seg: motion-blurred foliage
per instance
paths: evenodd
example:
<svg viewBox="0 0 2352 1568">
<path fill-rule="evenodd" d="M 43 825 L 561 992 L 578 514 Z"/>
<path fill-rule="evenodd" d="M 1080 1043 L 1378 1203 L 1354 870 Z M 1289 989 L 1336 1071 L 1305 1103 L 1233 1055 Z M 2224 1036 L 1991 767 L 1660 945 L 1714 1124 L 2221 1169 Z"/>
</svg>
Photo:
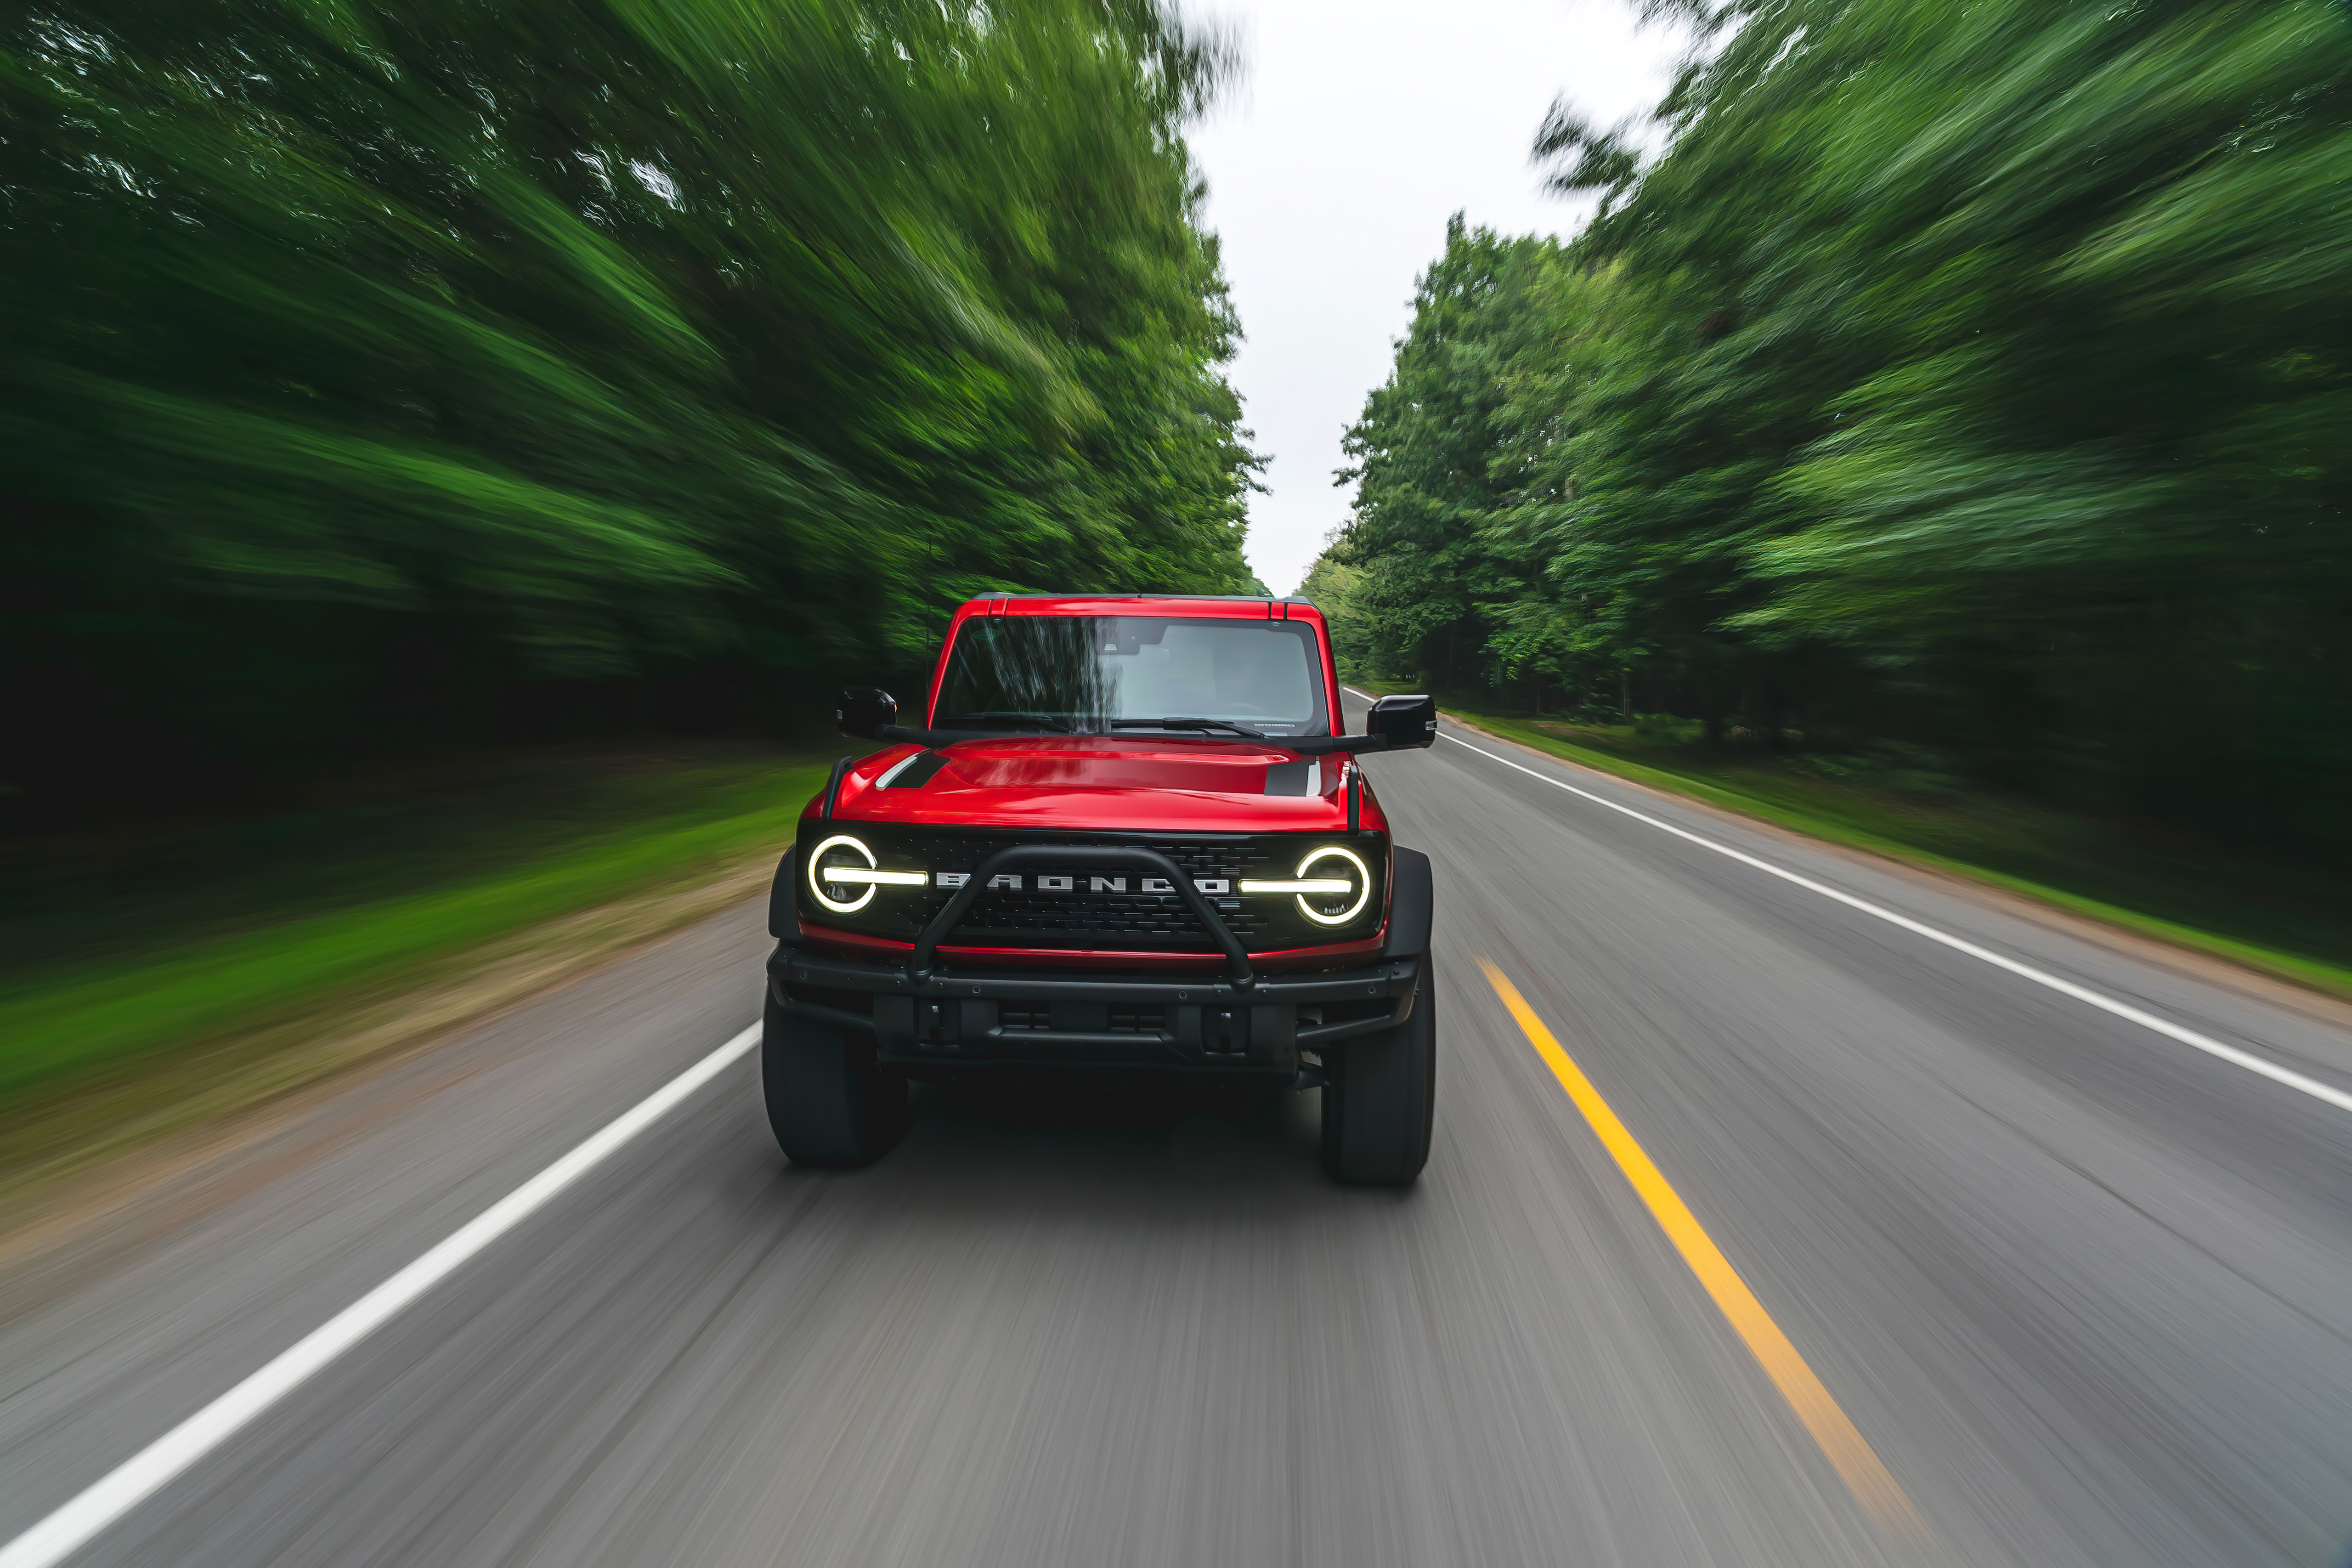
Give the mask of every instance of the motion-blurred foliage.
<svg viewBox="0 0 2352 1568">
<path fill-rule="evenodd" d="M 612 715 L 690 721 L 692 705 L 763 704 L 775 673 L 902 668 L 919 657 L 944 605 L 983 584 L 1246 589 L 1241 504 L 1254 466 L 1221 365 L 1236 333 L 1181 132 L 1224 63 L 1152 0 L 37 0 L 0 30 L 0 403 L 5 784 L 24 806 L 132 779 L 172 789 L 427 742 L 518 739 Z"/>
<path fill-rule="evenodd" d="M 1674 5 L 1709 43 L 1657 112 L 1667 151 L 1645 162 L 1637 133 L 1596 132 L 1562 105 L 1537 141 L 1562 188 L 1603 192 L 1602 216 L 1569 247 L 1455 228 L 1422 287 L 1413 330 L 1351 436 L 1361 500 L 1337 554 L 1360 571 L 1360 631 L 1396 675 L 1501 688 L 1591 710 L 1670 709 L 1769 744 L 1840 745 L 1880 734 L 1930 744 L 1979 775 L 2072 803 L 2277 844 L 2352 846 L 2342 802 L 2352 747 L 2352 12 L 2329 0 L 2054 3 L 2051 0 L 1736 0 Z"/>
</svg>

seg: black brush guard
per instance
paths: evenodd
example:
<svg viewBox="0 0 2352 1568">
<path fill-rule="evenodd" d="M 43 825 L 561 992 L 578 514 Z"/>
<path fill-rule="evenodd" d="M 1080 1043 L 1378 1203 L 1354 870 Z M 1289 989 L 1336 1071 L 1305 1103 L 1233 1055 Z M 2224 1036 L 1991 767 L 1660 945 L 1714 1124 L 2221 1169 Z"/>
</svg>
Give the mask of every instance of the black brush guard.
<svg viewBox="0 0 2352 1568">
<path fill-rule="evenodd" d="M 804 1018 L 874 1036 L 881 1062 L 934 1068 L 1039 1067 L 1269 1075 L 1304 1082 L 1297 1054 L 1396 1026 L 1409 1019 L 1421 977 L 1421 957 L 1388 957 L 1363 968 L 1287 979 L 1256 974 L 1242 944 L 1180 866 L 1156 850 L 1130 847 L 1024 845 L 1001 849 L 985 859 L 922 932 L 903 965 L 833 958 L 784 940 L 770 961 L 771 988 L 780 1006 Z M 1111 978 L 1046 970 L 946 970 L 937 953 L 994 876 L 1013 868 L 1112 867 L 1160 874 L 1176 889 L 1223 953 L 1227 973 L 1217 979 L 1142 975 Z M 1088 1027 L 1121 1011 L 1133 1019 L 1160 1015 L 1155 1027 Z M 1045 1028 L 1003 1022 L 1008 1007 L 1027 1017 L 1043 1011 L 1055 1024 Z M 855 993 L 868 1007 L 843 1005 Z"/>
</svg>

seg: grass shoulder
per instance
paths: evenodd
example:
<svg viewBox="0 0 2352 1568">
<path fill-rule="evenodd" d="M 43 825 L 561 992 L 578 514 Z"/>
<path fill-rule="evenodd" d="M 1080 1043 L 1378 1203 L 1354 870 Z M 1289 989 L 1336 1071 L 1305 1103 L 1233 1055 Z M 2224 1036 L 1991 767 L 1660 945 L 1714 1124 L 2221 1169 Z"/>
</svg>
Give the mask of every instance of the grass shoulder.
<svg viewBox="0 0 2352 1568">
<path fill-rule="evenodd" d="M 1977 880 L 2128 931 L 2230 960 L 2339 996 L 2352 997 L 2352 915 L 2328 879 L 2298 868 L 2250 860 L 2211 846 L 2144 834 L 2123 825 L 1974 789 L 1895 754 L 1856 765 L 1834 757 L 1780 759 L 1700 745 L 1688 724 L 1602 725 L 1486 712 L 1446 702 L 1446 715 L 1553 756 L 1831 841 Z M 1356 689 L 1381 694 L 1387 688 L 1356 681 Z"/>
<path fill-rule="evenodd" d="M 670 745 L 652 753 L 547 752 L 469 761 L 419 775 L 352 782 L 268 813 L 203 822 L 152 825 L 97 839 L 10 846 L 15 873 L 0 922 L 11 960 L 0 972 L 0 1185 L 14 1174 L 121 1143 L 131 1127 L 153 1131 L 226 1112 L 367 1054 L 446 1028 L 754 890 L 793 835 L 802 805 L 823 783 L 829 758 L 770 747 Z"/>
</svg>

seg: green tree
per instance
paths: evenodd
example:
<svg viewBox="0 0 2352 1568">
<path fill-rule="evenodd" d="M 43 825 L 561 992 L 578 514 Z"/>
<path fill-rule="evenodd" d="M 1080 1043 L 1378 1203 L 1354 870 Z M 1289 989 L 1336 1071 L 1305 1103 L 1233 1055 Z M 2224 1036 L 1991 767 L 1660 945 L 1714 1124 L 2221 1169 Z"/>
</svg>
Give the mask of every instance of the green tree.
<svg viewBox="0 0 2352 1568">
<path fill-rule="evenodd" d="M 1372 393 L 1342 444 L 1353 464 L 1337 477 L 1360 487 L 1344 542 L 1355 559 L 1380 563 L 1354 594 L 1354 606 L 1376 648 L 1375 671 L 1456 686 L 1477 679 L 1487 669 L 1493 625 L 1480 605 L 1509 596 L 1517 584 L 1490 535 L 1527 478 L 1528 452 L 1505 418 L 1527 361 L 1542 341 L 1546 321 L 1541 283 L 1558 258 L 1547 241 L 1502 239 L 1486 229 L 1469 230 L 1458 214 L 1449 224 L 1446 250 L 1419 282 L 1412 324 L 1388 383 Z"/>
<path fill-rule="evenodd" d="M 1355 596 L 1365 575 L 1349 562 L 1345 545 L 1338 541 L 1336 530 L 1301 583 L 1297 592 L 1323 613 L 1332 642 L 1335 659 L 1342 679 L 1371 679 L 1370 661 L 1374 644 Z"/>
<path fill-rule="evenodd" d="M 0 36 L 0 434 L 8 445 L 5 704 L 25 789 L 59 799 L 109 778 L 266 772 L 423 741 L 493 739 L 725 706 L 782 672 L 898 667 L 920 655 L 944 605 L 978 584 L 1242 586 L 1243 500 L 1255 462 L 1221 370 L 1236 333 L 1181 129 L 1216 84 L 1224 57 L 1147 0 L 1006 0 L 980 8 L 888 3 L 383 0 L 326 8 L 286 0 L 61 0 L 19 11 Z"/>
<path fill-rule="evenodd" d="M 2352 28 L 2339 5 L 2192 0 L 2119 7 L 1997 0 L 1956 10 L 1920 0 L 1736 0 L 1678 5 L 1708 43 L 1658 110 L 1662 155 L 1557 109 L 1536 142 L 1562 188 L 1601 192 L 1603 215 L 1546 268 L 1528 328 L 1489 291 L 1450 282 L 1514 242 L 1451 240 L 1390 384 L 1367 407 L 1363 501 L 1347 535 L 1386 658 L 1430 668 L 1433 627 L 1476 626 L 1496 683 L 1539 660 L 1595 707 L 1622 671 L 1628 699 L 1777 739 L 1792 715 L 1809 745 L 1881 734 L 1932 743 L 1982 776 L 2062 800 L 2284 846 L 2352 847 L 2335 802 L 2352 743 L 2342 668 L 2352 652 L 2352 461 L 2340 435 L 2352 410 Z"/>
</svg>

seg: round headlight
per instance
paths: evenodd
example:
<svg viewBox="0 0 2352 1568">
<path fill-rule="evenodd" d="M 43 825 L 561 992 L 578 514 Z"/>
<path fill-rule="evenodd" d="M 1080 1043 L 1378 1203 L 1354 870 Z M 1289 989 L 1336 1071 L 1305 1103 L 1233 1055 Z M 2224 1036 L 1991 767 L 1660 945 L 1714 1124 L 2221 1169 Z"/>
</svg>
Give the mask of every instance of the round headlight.
<svg viewBox="0 0 2352 1568">
<path fill-rule="evenodd" d="M 1342 925 L 1352 921 L 1362 912 L 1370 895 L 1372 880 L 1365 862 L 1350 850 L 1338 846 L 1329 846 L 1310 852 L 1298 865 L 1296 874 L 1300 880 L 1307 880 L 1312 868 L 1336 858 L 1344 861 L 1353 871 L 1355 897 L 1343 911 L 1336 914 L 1324 914 L 1309 904 L 1307 896 L 1302 892 L 1297 899 L 1298 909 L 1310 921 L 1328 926 Z"/>
<path fill-rule="evenodd" d="M 809 857 L 807 877 L 812 894 L 823 907 L 835 913 L 852 913 L 864 908 L 875 897 L 876 884 L 867 879 L 863 892 L 853 901 L 845 902 L 835 900 L 827 894 L 822 877 L 824 858 L 829 850 L 844 848 L 863 858 L 865 870 L 869 872 L 877 867 L 876 858 L 867 847 L 855 837 L 847 835 L 837 835 L 826 839 L 814 847 Z"/>
</svg>

